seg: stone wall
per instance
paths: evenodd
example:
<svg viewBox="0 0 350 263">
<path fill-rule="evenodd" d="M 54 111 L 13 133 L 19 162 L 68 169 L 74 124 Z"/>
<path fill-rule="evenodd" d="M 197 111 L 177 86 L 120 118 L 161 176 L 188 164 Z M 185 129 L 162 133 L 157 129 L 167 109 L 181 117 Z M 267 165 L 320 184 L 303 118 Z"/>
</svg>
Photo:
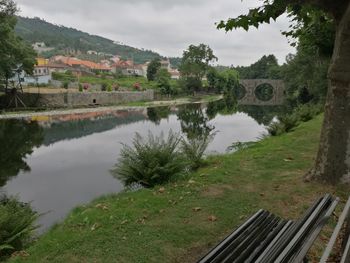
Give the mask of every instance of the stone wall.
<svg viewBox="0 0 350 263">
<path fill-rule="evenodd" d="M 46 107 L 51 108 L 74 107 L 80 107 L 96 105 L 115 105 L 123 103 L 146 101 L 150 101 L 154 100 L 154 94 L 153 90 L 149 90 L 141 92 L 90 92 L 68 93 L 42 94 L 28 94 L 30 93 L 19 94 L 19 96 L 24 103 L 28 107 Z M 11 97 L 9 96 L 3 96 L 2 100 L 0 100 L 0 104 L 2 108 L 8 107 Z"/>
</svg>

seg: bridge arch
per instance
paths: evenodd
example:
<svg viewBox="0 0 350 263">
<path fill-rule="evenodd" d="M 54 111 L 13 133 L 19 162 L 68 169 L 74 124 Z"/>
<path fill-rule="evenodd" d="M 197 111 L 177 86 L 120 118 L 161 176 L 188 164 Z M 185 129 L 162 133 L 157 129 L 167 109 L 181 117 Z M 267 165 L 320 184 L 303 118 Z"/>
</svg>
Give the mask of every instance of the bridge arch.
<svg viewBox="0 0 350 263">
<path fill-rule="evenodd" d="M 240 87 L 236 94 L 239 102 L 239 104 L 246 105 L 281 105 L 284 103 L 285 95 L 285 86 L 283 80 L 259 79 L 244 79 L 240 81 Z"/>
</svg>

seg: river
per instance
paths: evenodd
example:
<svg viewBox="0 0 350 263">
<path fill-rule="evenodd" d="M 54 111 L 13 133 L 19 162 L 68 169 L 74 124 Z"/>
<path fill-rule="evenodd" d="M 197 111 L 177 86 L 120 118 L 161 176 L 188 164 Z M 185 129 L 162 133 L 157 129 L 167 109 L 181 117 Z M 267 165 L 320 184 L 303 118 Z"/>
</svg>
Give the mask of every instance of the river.
<svg viewBox="0 0 350 263">
<path fill-rule="evenodd" d="M 244 142 L 257 141 L 266 132 L 266 128 L 277 112 L 273 107 L 242 106 L 237 109 L 231 108 L 222 101 L 217 101 L 208 105 L 194 104 L 172 107 L 142 108 L 134 110 L 120 110 L 114 111 L 74 114 L 65 114 L 56 116 L 16 120 L 0 120 L 0 192 L 7 195 L 16 195 L 22 202 L 30 202 L 34 210 L 38 211 L 41 215 L 38 221 L 40 225 L 39 232 L 43 232 L 55 223 L 62 221 L 67 214 L 76 206 L 88 203 L 99 196 L 122 191 L 124 188 L 121 182 L 111 175 L 110 171 L 117 163 L 122 144 L 131 144 L 136 132 L 143 136 L 147 136 L 149 132 L 158 135 L 163 132 L 165 135 L 171 130 L 187 137 L 205 133 L 216 133 L 207 150 L 207 154 L 218 154 L 227 152 L 227 148 L 235 142 Z"/>
</svg>

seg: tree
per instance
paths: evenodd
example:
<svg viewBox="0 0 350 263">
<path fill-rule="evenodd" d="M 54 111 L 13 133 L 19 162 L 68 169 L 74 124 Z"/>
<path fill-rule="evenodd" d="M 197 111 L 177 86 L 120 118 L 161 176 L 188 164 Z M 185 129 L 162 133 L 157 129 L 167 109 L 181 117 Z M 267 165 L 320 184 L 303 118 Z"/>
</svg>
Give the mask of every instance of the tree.
<svg viewBox="0 0 350 263">
<path fill-rule="evenodd" d="M 242 67 L 238 67 L 234 68 L 239 72 L 240 77 L 243 79 L 278 79 L 281 77 L 280 74 L 280 66 L 278 65 L 277 58 L 273 55 L 269 55 L 267 56 L 265 55 L 256 62 L 247 67 L 241 66 Z"/>
<path fill-rule="evenodd" d="M 197 46 L 191 44 L 188 49 L 184 51 L 180 67 L 179 68 L 181 75 L 185 80 L 186 88 L 191 91 L 195 91 L 199 90 L 202 86 L 202 79 L 206 74 L 209 68 L 209 63 L 218 59 L 213 53 L 212 49 L 208 46 L 204 44 L 201 44 Z"/>
<path fill-rule="evenodd" d="M 20 67 L 28 74 L 32 74 L 34 67 L 36 54 L 32 48 L 15 35 L 14 30 L 16 23 L 16 16 L 17 8 L 15 3 L 11 0 L 0 0 L 0 36 L 1 34 L 0 43 L 0 79 L 4 78 L 6 82 L 6 88 L 8 83 L 8 79 L 14 76 L 14 70 Z"/>
<path fill-rule="evenodd" d="M 317 10 L 310 10 L 302 16 L 310 22 L 305 24 L 296 30 L 296 32 L 292 31 L 287 35 L 298 37 L 297 55 L 287 55 L 287 63 L 283 65 L 281 71 L 286 85 L 287 99 L 291 106 L 301 103 L 309 102 L 314 103 L 324 103 L 327 93 L 328 86 L 327 73 L 331 58 L 334 46 L 335 32 L 335 25 L 333 20 L 324 12 Z M 299 36 L 295 35 L 297 31 Z M 293 41 L 292 45 L 296 44 Z"/>
<path fill-rule="evenodd" d="M 167 69 L 159 69 L 156 75 L 156 79 L 157 85 L 160 89 L 162 93 L 162 94 L 171 95 L 172 93 L 172 91 L 170 83 L 171 76 Z"/>
<path fill-rule="evenodd" d="M 269 23 L 271 18 L 275 20 L 281 15 L 286 12 L 297 23 L 287 35 L 295 37 L 302 37 L 306 35 L 304 29 L 313 22 L 305 14 L 311 10 L 324 11 L 333 21 L 336 26 L 335 31 L 335 37 L 333 54 L 328 73 L 329 84 L 325 108 L 325 115 L 321 133 L 321 138 L 318 152 L 314 167 L 308 175 L 308 179 L 314 179 L 328 182 L 334 184 L 341 182 L 350 183 L 350 84 L 350 4 L 350 0 L 330 1 L 326 0 L 264 0 L 261 7 L 251 9 L 247 15 L 241 15 L 235 18 L 220 22 L 217 28 L 223 28 L 227 31 L 240 27 L 248 30 L 251 25 L 257 27 L 262 23 Z M 316 46 L 319 45 L 315 38 L 309 37 Z"/>
<path fill-rule="evenodd" d="M 224 92 L 225 93 L 235 93 L 236 88 L 239 86 L 239 81 L 238 72 L 234 69 L 226 69 L 220 72 L 216 69 L 214 67 L 210 67 L 207 74 L 207 78 L 209 87 L 216 90 L 216 92 L 220 93 Z"/>
<path fill-rule="evenodd" d="M 156 76 L 156 75 L 158 71 L 161 67 L 160 59 L 158 58 L 156 58 L 152 60 L 148 66 L 147 71 L 147 78 L 150 82 L 151 81 L 155 80 Z"/>
<path fill-rule="evenodd" d="M 224 90 L 225 89 L 227 80 L 226 79 L 224 74 L 222 74 L 222 71 L 220 71 L 213 67 L 210 67 L 207 74 L 207 78 L 208 84 L 210 89 L 214 89 L 215 91 L 216 92 L 221 94 Z"/>
</svg>

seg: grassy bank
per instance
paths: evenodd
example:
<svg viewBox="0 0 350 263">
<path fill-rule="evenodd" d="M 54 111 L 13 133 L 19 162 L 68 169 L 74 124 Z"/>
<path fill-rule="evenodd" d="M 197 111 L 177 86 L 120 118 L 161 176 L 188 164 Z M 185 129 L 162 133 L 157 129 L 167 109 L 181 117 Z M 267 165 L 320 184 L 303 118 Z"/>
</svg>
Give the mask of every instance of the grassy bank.
<svg viewBox="0 0 350 263">
<path fill-rule="evenodd" d="M 15 258 L 12 262 L 193 262 L 250 215 L 260 208 L 267 209 L 285 218 L 297 218 L 305 210 L 316 197 L 326 192 L 334 193 L 344 198 L 347 190 L 341 187 L 336 188 L 315 183 L 304 183 L 302 177 L 312 164 L 317 148 L 322 116 L 318 117 L 310 122 L 301 124 L 294 132 L 266 139 L 248 148 L 234 154 L 211 157 L 208 165 L 184 180 L 153 189 L 107 196 L 99 199 L 88 205 L 76 208 L 62 224 L 58 225 L 39 239 L 37 243 L 27 250 L 28 256 Z M 314 253 L 321 249 L 317 246 Z"/>
</svg>

